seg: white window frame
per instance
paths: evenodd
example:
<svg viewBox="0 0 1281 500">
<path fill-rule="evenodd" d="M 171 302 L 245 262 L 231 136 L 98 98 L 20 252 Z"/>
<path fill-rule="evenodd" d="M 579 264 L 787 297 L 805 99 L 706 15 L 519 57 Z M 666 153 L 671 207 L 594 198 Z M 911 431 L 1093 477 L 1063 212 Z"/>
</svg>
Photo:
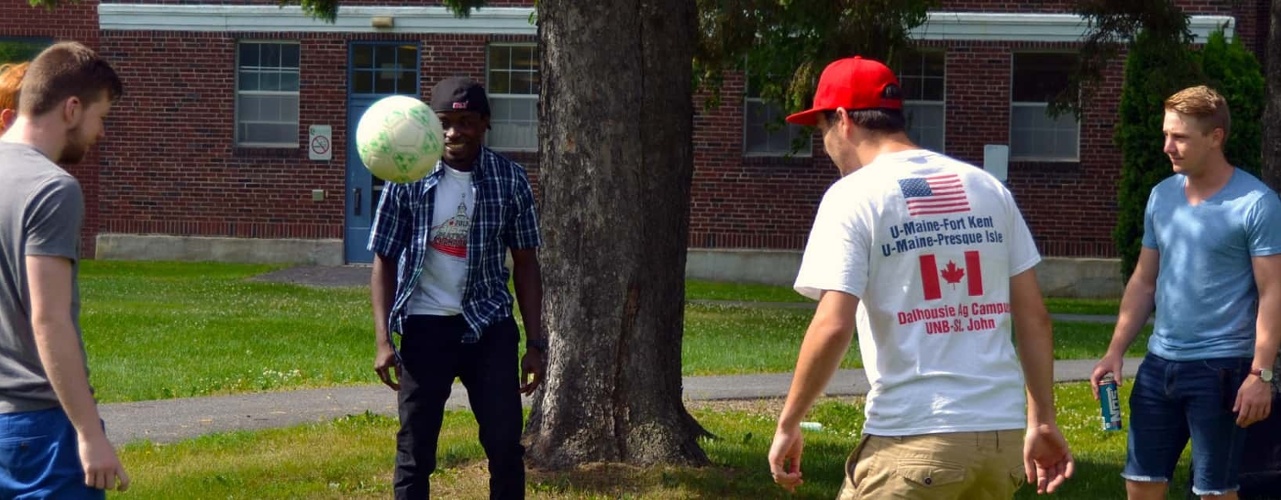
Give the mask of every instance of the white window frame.
<svg viewBox="0 0 1281 500">
<path fill-rule="evenodd" d="M 539 144 L 538 133 L 538 93 L 528 94 L 498 93 L 489 92 L 488 96 L 490 101 L 491 115 L 490 120 L 491 128 L 496 129 L 507 126 L 530 127 L 533 131 L 533 143 L 509 144 L 495 143 L 493 129 L 487 136 L 486 141 L 490 147 L 496 150 L 534 152 L 538 151 Z M 534 49 L 536 60 L 541 61 L 541 56 L 538 52 L 537 43 L 527 42 L 489 43 L 486 48 L 486 63 L 485 76 L 486 88 L 492 90 L 494 87 L 491 80 L 496 72 L 512 73 L 521 72 L 539 74 L 540 68 L 512 68 L 510 60 L 508 68 L 497 68 L 491 67 L 491 54 L 494 49 L 502 49 L 509 50 L 514 47 L 529 47 Z M 495 104 L 505 101 L 518 105 L 527 105 L 531 100 L 534 104 L 534 115 L 532 120 L 518 120 L 497 116 Z"/>
<path fill-rule="evenodd" d="M 1010 94 L 1009 125 L 1010 161 L 1039 162 L 1079 162 L 1081 147 L 1081 123 L 1076 117 L 1070 114 L 1064 114 L 1054 118 L 1050 118 L 1047 113 L 1046 119 L 1061 123 L 1069 118 L 1075 125 L 1076 142 L 1073 156 L 1062 156 L 1039 154 L 1022 154 L 1016 150 L 1016 131 L 1026 132 L 1033 129 L 1024 124 L 1017 124 L 1015 118 L 1015 109 L 1022 109 L 1039 108 L 1043 110 L 1048 110 L 1049 102 L 1014 101 L 1015 69 L 1016 59 L 1020 56 L 1026 56 L 1061 54 L 1061 52 L 1043 51 L 1035 52 L 1016 52 L 1011 55 L 1010 64 Z M 1067 131 L 1068 127 L 1057 127 L 1044 130 L 1063 132 Z"/>
<path fill-rule="evenodd" d="M 947 87 L 946 54 L 945 50 L 936 50 L 927 49 L 908 54 L 914 60 L 919 60 L 921 67 L 914 68 L 900 67 L 898 73 L 901 81 L 908 77 L 914 77 L 919 78 L 923 81 L 927 79 L 940 79 L 943 90 L 942 100 L 912 99 L 910 95 L 904 102 L 904 114 L 907 119 L 907 131 L 912 140 L 923 147 L 939 152 L 943 152 L 947 142 L 947 110 L 946 91 Z M 923 144 L 919 135 L 915 134 L 912 125 L 912 111 L 913 107 L 931 107 L 938 108 L 942 122 L 938 124 L 939 134 L 939 142 L 937 146 L 930 144 Z M 943 58 L 944 69 L 942 75 L 926 75 L 923 57 L 937 55 Z M 903 57 L 900 62 L 908 59 Z M 922 98 L 925 93 L 921 92 Z"/>
<path fill-rule="evenodd" d="M 269 73 L 286 74 L 291 69 L 298 73 L 299 88 L 301 85 L 301 49 L 299 41 L 277 40 L 261 40 L 248 39 L 237 41 L 235 51 L 236 55 L 235 72 L 235 117 L 234 138 L 236 147 L 257 148 L 297 148 L 301 145 L 297 131 L 300 129 L 301 115 L 300 90 L 287 91 L 241 90 L 240 85 L 242 71 L 247 69 L 261 73 Z M 248 122 L 242 120 L 241 96 L 284 97 L 292 97 L 297 104 L 299 116 L 294 121 L 280 121 L 258 120 L 251 123 L 274 124 L 280 125 L 293 124 L 295 132 L 293 142 L 267 142 L 246 140 L 242 135 L 242 125 Z M 299 46 L 299 63 L 298 68 L 279 66 L 269 68 L 262 66 L 247 67 L 241 65 L 240 56 L 241 47 L 247 44 L 251 44 L 261 46 L 270 44 Z"/>
<path fill-rule="evenodd" d="M 780 128 L 776 130 L 768 130 L 769 123 L 755 124 L 748 119 L 752 114 L 751 110 L 755 106 L 760 106 L 768 118 L 785 118 L 787 114 L 783 108 L 775 104 L 770 103 L 758 96 L 753 97 L 745 82 L 742 122 L 742 153 L 744 157 L 811 157 L 813 150 L 813 132 L 805 127 L 787 123 L 781 119 L 775 122 Z M 762 149 L 752 150 L 748 140 L 750 127 L 763 127 L 767 135 L 766 148 Z M 783 149 L 769 149 L 770 138 L 783 133 L 788 135 L 787 147 Z M 804 137 L 806 145 L 793 152 L 792 144 L 798 135 Z"/>
</svg>

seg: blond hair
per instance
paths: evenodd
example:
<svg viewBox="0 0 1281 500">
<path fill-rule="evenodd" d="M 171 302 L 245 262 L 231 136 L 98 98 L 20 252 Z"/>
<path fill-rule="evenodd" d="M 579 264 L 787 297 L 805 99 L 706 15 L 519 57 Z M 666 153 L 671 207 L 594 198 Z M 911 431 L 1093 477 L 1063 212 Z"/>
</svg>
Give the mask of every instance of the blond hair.
<svg viewBox="0 0 1281 500">
<path fill-rule="evenodd" d="M 1182 115 L 1194 118 L 1201 128 L 1203 134 L 1209 134 L 1216 128 L 1223 129 L 1225 140 L 1230 131 L 1231 121 L 1229 107 L 1224 97 L 1212 88 L 1204 85 L 1185 88 L 1168 98 L 1164 103 L 1164 110 L 1169 111 L 1174 111 Z"/>
</svg>

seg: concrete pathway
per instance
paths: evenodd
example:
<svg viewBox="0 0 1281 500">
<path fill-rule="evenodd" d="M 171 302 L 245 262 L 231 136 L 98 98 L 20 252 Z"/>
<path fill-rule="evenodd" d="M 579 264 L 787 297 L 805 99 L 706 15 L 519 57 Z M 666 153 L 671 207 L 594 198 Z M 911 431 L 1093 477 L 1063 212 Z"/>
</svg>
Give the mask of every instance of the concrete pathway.
<svg viewBox="0 0 1281 500">
<path fill-rule="evenodd" d="M 100 409 L 111 441 L 118 445 L 146 438 L 154 442 L 171 442 L 216 432 L 262 429 L 325 421 L 348 415 L 368 412 L 392 416 L 396 414 L 395 393 L 381 384 L 321 389 L 287 391 L 255 394 L 162 400 L 102 405 Z M 753 375 L 685 377 L 683 397 L 687 400 L 720 400 L 780 398 L 786 395 L 791 379 L 791 373 Z M 868 387 L 863 370 L 840 370 L 827 388 L 827 396 L 857 396 L 866 394 Z M 1086 380 L 1096 360 L 1069 360 L 1055 362 L 1055 379 L 1060 382 Z M 447 407 L 454 409 L 467 409 L 466 391 L 456 383 Z M 1124 372 L 1131 378 L 1139 364 L 1139 359 L 1126 359 Z"/>
<path fill-rule="evenodd" d="M 189 398 L 101 405 L 100 410 L 107 425 L 109 438 L 117 444 L 143 439 L 159 442 L 170 442 L 215 432 L 263 429 L 329 420 L 347 415 L 368 412 L 392 416 L 396 414 L 395 393 L 381 384 L 308 390 L 300 390 L 229 396 Z M 791 379 L 791 373 L 730 376 L 685 377 L 683 397 L 687 400 L 723 400 L 780 398 L 786 395 Z M 257 276 L 253 280 L 291 283 L 325 287 L 368 286 L 370 270 L 369 266 L 297 266 Z M 835 375 L 827 390 L 828 396 L 858 396 L 866 394 L 868 387 L 863 370 L 841 370 Z M 1058 382 L 1086 380 L 1096 360 L 1056 361 L 1055 377 Z M 707 300 L 695 300 L 690 303 L 709 305 L 814 309 L 814 302 L 789 302 L 769 303 Z M 1115 316 L 1053 315 L 1057 321 L 1115 323 Z M 454 409 L 468 409 L 466 390 L 456 383 L 447 407 Z M 1138 365 L 1139 359 L 1127 359 L 1125 365 L 1126 376 L 1132 376 Z"/>
</svg>

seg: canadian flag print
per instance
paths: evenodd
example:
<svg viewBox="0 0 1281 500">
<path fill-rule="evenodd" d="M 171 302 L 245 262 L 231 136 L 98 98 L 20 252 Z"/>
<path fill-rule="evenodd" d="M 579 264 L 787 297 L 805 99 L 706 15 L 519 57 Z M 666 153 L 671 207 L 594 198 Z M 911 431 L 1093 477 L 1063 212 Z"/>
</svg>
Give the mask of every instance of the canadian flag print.
<svg viewBox="0 0 1281 500">
<path fill-rule="evenodd" d="M 924 254 L 919 256 L 920 269 L 925 300 L 936 300 L 942 298 L 943 283 L 950 285 L 954 289 L 964 280 L 968 296 L 983 296 L 983 288 L 980 252 L 971 250 L 964 252 L 963 264 L 958 266 L 956 262 L 949 259 L 945 265 L 940 266 L 935 254 Z"/>
</svg>

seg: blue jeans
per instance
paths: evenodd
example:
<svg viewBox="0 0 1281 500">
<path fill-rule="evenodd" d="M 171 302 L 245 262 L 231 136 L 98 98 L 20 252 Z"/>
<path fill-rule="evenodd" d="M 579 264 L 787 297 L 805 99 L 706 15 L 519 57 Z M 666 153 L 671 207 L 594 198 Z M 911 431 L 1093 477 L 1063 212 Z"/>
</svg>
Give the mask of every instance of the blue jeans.
<svg viewBox="0 0 1281 500">
<path fill-rule="evenodd" d="M 85 500 L 100 500 L 105 498 L 105 491 L 86 486 L 84 473 L 79 459 L 77 434 L 69 419 L 60 407 L 45 410 L 0 414 L 0 498 L 9 500 L 60 499 Z"/>
<path fill-rule="evenodd" d="M 1198 495 L 1226 494 L 1239 488 L 1238 478 L 1244 447 L 1246 431 L 1235 424 L 1236 416 L 1233 407 L 1239 389 L 1251 368 L 1252 358 L 1225 358 L 1178 362 L 1167 360 L 1149 353 L 1139 366 L 1130 397 L 1130 424 L 1127 459 L 1122 475 L 1125 479 L 1138 482 L 1169 482 L 1182 452 L 1190 436 L 1192 444 L 1193 470 L 1193 491 Z"/>
</svg>

